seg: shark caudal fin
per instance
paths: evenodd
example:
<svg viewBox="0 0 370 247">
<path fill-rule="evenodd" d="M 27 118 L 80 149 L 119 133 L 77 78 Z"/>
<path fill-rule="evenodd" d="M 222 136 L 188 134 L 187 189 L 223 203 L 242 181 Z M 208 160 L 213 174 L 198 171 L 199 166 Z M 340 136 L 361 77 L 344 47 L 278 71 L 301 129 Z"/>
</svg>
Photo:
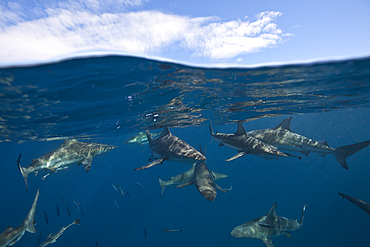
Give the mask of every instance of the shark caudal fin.
<svg viewBox="0 0 370 247">
<path fill-rule="evenodd" d="M 33 203 L 31 208 L 23 224 L 24 224 L 25 230 L 31 233 L 35 233 L 37 232 L 34 226 L 34 219 L 36 207 L 39 195 L 39 189 L 38 189 Z"/>
<path fill-rule="evenodd" d="M 162 189 L 161 194 L 162 195 L 166 186 L 167 186 L 167 182 L 162 180 L 159 178 L 159 183 Z"/>
<path fill-rule="evenodd" d="M 20 154 L 17 160 L 17 164 L 18 168 L 22 175 L 25 181 L 26 190 L 28 193 L 27 179 L 27 175 L 28 177 L 29 171 L 26 169 L 28 168 L 22 167 L 20 165 L 21 154 Z"/>
<path fill-rule="evenodd" d="M 303 225 L 304 215 L 307 205 L 307 203 L 303 206 L 301 219 L 300 222 L 301 227 Z"/>
<path fill-rule="evenodd" d="M 337 160 L 342 167 L 348 170 L 348 166 L 346 160 L 346 158 L 355 153 L 370 145 L 370 140 L 366 141 L 350 145 L 344 146 L 337 148 L 336 149 L 334 154 Z"/>
</svg>

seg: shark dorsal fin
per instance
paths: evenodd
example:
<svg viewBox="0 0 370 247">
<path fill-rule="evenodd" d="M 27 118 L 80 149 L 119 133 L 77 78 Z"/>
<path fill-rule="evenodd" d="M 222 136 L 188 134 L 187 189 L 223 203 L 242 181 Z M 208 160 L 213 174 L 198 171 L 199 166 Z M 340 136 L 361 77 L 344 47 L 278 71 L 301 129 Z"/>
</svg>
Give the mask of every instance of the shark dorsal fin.
<svg viewBox="0 0 370 247">
<path fill-rule="evenodd" d="M 268 217 L 270 217 L 275 218 L 276 216 L 276 212 L 275 214 L 277 202 L 275 202 L 272 206 L 269 211 L 266 215 Z"/>
<path fill-rule="evenodd" d="M 275 130 L 280 129 L 285 129 L 291 131 L 290 126 L 290 122 L 291 124 L 292 117 L 289 117 L 287 118 L 281 122 L 278 126 L 274 128 Z"/>
<path fill-rule="evenodd" d="M 172 134 L 171 133 L 168 127 L 167 127 L 163 129 L 163 136 L 166 135 Z"/>
<path fill-rule="evenodd" d="M 242 135 L 246 134 L 246 132 L 244 128 L 244 127 L 241 122 L 238 122 L 237 131 L 233 134 L 236 135 Z"/>
<path fill-rule="evenodd" d="M 153 140 L 152 134 L 147 130 L 145 132 L 149 143 L 151 143 Z"/>
<path fill-rule="evenodd" d="M 62 145 L 63 146 L 70 145 L 70 144 L 78 142 L 76 139 L 68 139 L 64 140 L 64 141 Z"/>
</svg>

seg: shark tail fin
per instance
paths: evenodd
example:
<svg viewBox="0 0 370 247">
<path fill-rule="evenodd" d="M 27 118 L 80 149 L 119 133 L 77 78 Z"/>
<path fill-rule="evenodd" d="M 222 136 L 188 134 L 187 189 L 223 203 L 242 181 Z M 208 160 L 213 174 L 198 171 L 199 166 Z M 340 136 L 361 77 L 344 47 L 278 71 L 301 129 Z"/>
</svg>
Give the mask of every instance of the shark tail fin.
<svg viewBox="0 0 370 247">
<path fill-rule="evenodd" d="M 300 222 L 301 227 L 303 225 L 304 215 L 307 205 L 307 203 L 303 206 L 301 219 Z"/>
<path fill-rule="evenodd" d="M 36 208 L 37 203 L 39 195 L 39 189 L 38 189 L 33 203 L 31 208 L 23 224 L 25 225 L 25 230 L 31 233 L 35 233 L 37 232 L 34 226 L 34 219 Z"/>
<path fill-rule="evenodd" d="M 336 149 L 334 154 L 337 160 L 342 167 L 348 170 L 348 166 L 346 160 L 346 158 L 355 153 L 370 145 L 370 140 L 366 141 L 350 145 L 344 146 L 337 148 Z"/>
<path fill-rule="evenodd" d="M 21 166 L 20 164 L 21 154 L 20 154 L 17 160 L 17 165 L 25 181 L 26 190 L 28 193 L 27 179 L 27 175 L 28 177 L 29 171 L 27 169 L 27 168 Z"/>
<path fill-rule="evenodd" d="M 162 189 L 161 194 L 162 195 L 166 186 L 167 186 L 167 182 L 162 180 L 159 178 L 159 183 Z"/>
</svg>

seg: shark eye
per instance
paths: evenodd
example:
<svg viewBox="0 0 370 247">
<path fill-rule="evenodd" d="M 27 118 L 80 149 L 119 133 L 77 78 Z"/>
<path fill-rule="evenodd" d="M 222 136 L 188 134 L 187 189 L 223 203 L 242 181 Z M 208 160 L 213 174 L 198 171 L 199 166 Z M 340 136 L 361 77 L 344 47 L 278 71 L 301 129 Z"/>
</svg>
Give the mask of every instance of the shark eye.
<svg viewBox="0 0 370 247">
<path fill-rule="evenodd" d="M 215 176 L 213 172 L 211 170 L 210 174 L 213 179 L 215 179 Z"/>
</svg>

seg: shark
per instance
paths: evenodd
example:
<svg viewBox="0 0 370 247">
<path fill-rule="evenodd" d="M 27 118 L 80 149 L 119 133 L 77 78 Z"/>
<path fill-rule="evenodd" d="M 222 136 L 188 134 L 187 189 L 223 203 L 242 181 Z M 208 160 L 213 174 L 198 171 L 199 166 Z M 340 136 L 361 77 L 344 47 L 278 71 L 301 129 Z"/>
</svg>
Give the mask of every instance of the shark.
<svg viewBox="0 0 370 247">
<path fill-rule="evenodd" d="M 298 134 L 294 132 L 290 129 L 290 124 L 293 117 L 288 117 L 280 123 L 277 127 L 270 129 L 264 129 L 247 132 L 248 135 L 258 139 L 259 140 L 274 146 L 281 150 L 290 151 L 296 151 L 308 156 L 309 153 L 314 152 L 319 154 L 324 157 L 328 154 L 333 154 L 337 160 L 340 165 L 344 168 L 348 170 L 348 166 L 346 160 L 347 157 L 357 152 L 370 145 L 370 140 L 350 145 L 344 146 L 337 148 L 330 147 L 326 142 L 320 142 L 306 137 Z"/>
<path fill-rule="evenodd" d="M 210 201 L 213 201 L 216 197 L 217 193 L 216 189 L 218 189 L 226 194 L 226 190 L 225 190 L 215 183 L 213 178 L 211 174 L 205 161 L 201 161 L 203 162 L 197 162 L 194 168 L 194 173 L 193 178 L 178 185 L 176 188 L 182 188 L 189 185 L 194 184 L 197 189 L 203 197 Z M 201 153 L 203 153 L 202 149 L 201 148 Z"/>
<path fill-rule="evenodd" d="M 361 200 L 344 194 L 340 193 L 337 193 L 341 196 L 354 204 L 363 210 L 368 214 L 370 215 L 370 203 L 365 202 Z"/>
<path fill-rule="evenodd" d="M 149 131 L 146 131 L 147 136 L 149 143 L 149 147 L 152 152 L 153 156 L 158 158 L 148 164 L 133 170 L 141 170 L 149 168 L 159 164 L 166 160 L 174 162 L 187 164 L 191 164 L 197 161 L 203 161 L 207 158 L 201 153 L 184 141 L 177 137 L 171 134 L 170 130 L 168 128 L 164 128 L 161 136 L 154 139 Z"/>
<path fill-rule="evenodd" d="M 250 154 L 266 159 L 277 159 L 280 157 L 285 157 L 290 156 L 297 157 L 290 154 L 284 153 L 276 149 L 275 147 L 257 139 L 252 136 L 248 136 L 241 122 L 237 123 L 237 130 L 234 134 L 214 133 L 211 126 L 209 126 L 211 137 L 220 142 L 219 146 L 226 146 L 237 150 L 238 152 L 236 155 L 226 160 L 226 161 L 230 161 L 248 154 Z M 301 159 L 301 156 L 296 158 Z"/>
<path fill-rule="evenodd" d="M 32 159 L 31 164 L 26 167 L 22 167 L 20 164 L 21 153 L 19 156 L 17 161 L 17 165 L 25 181 L 26 189 L 28 189 L 27 182 L 27 178 L 28 174 L 34 172 L 36 176 L 40 170 L 49 170 L 51 171 L 41 178 L 44 179 L 51 174 L 56 172 L 67 168 L 71 164 L 75 163 L 82 164 L 86 172 L 90 170 L 92 162 L 93 157 L 94 157 L 107 152 L 113 149 L 117 148 L 117 146 L 110 145 L 97 143 L 85 142 L 80 142 L 75 139 L 68 139 L 59 147 L 36 159 Z"/>
<path fill-rule="evenodd" d="M 9 225 L 4 232 L 0 234 L 0 247 L 11 246 L 18 242 L 26 232 L 35 233 L 37 232 L 35 228 L 34 227 L 35 223 L 34 219 L 36 208 L 37 203 L 39 195 L 39 191 L 38 189 L 34 200 L 30 210 L 26 218 L 23 223 L 19 226 L 15 228 L 10 227 Z"/>
<path fill-rule="evenodd" d="M 122 143 L 131 144 L 138 144 L 142 146 L 149 143 L 146 133 L 143 131 L 140 132 Z M 152 137 L 155 138 L 156 138 L 162 135 L 163 134 L 163 130 L 159 132 L 151 132 Z"/>
<path fill-rule="evenodd" d="M 161 180 L 159 177 L 159 183 L 162 189 L 161 194 L 162 195 L 165 188 L 165 187 L 170 186 L 175 184 L 179 184 L 190 180 L 193 179 L 194 175 L 194 169 L 196 164 L 195 162 L 189 170 L 174 177 L 172 177 L 167 181 Z M 212 171 L 210 171 L 210 174 L 213 179 L 216 180 L 227 177 L 227 175 L 226 175 Z"/>
<path fill-rule="evenodd" d="M 64 232 L 66 230 L 71 226 L 75 224 L 78 225 L 80 224 L 80 219 L 78 219 L 76 220 L 67 226 L 66 227 L 62 227 L 56 234 L 53 235 L 51 233 L 47 238 L 39 247 L 43 247 L 56 242 L 57 240 Z"/>
<path fill-rule="evenodd" d="M 282 235 L 284 234 L 290 238 L 291 238 L 290 233 L 301 228 L 303 223 L 304 213 L 306 209 L 307 203 L 303 206 L 301 219 L 299 223 L 297 220 L 292 220 L 276 215 L 276 201 L 266 215 L 255 219 L 236 227 L 231 231 L 231 235 L 235 237 L 242 238 L 250 238 L 259 239 L 268 247 L 275 247 L 272 243 L 271 237 Z"/>
</svg>

